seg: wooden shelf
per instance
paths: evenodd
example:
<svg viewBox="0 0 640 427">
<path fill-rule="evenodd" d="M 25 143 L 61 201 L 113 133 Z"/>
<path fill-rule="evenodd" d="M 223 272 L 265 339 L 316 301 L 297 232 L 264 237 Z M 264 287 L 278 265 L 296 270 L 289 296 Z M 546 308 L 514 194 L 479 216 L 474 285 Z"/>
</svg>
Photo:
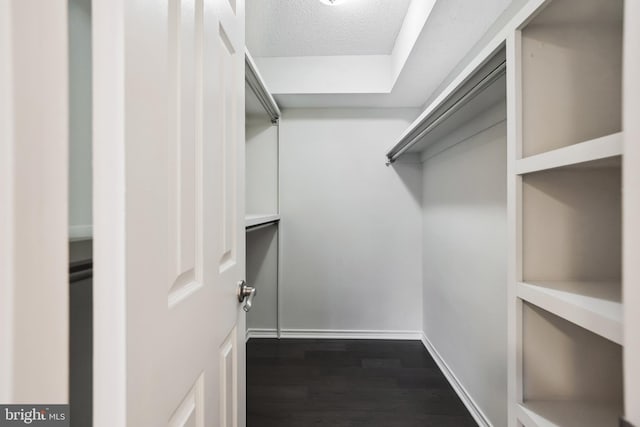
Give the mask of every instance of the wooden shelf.
<svg viewBox="0 0 640 427">
<path fill-rule="evenodd" d="M 623 313 L 621 299 L 621 284 L 613 282 L 581 282 L 559 281 L 560 282 L 532 283 L 519 283 L 517 287 L 517 296 L 524 300 L 618 344 L 623 344 Z"/>
<path fill-rule="evenodd" d="M 619 418 L 622 414 L 621 404 L 606 404 L 590 402 L 558 401 L 528 401 L 527 403 L 518 405 L 518 417 L 523 424 L 527 427 L 614 427 L 618 426 Z"/>
<path fill-rule="evenodd" d="M 583 166 L 588 167 L 592 165 L 601 166 L 620 164 L 620 160 L 614 157 L 622 155 L 623 145 L 623 135 L 621 131 L 607 136 L 557 149 L 537 155 L 527 157 L 516 161 L 516 173 L 521 175 L 556 168 L 570 166 Z M 611 162 L 594 162 L 604 160 L 605 159 L 613 160 Z"/>
<path fill-rule="evenodd" d="M 245 228 L 249 228 L 271 223 L 277 222 L 281 219 L 279 214 L 247 214 L 245 217 Z"/>
</svg>

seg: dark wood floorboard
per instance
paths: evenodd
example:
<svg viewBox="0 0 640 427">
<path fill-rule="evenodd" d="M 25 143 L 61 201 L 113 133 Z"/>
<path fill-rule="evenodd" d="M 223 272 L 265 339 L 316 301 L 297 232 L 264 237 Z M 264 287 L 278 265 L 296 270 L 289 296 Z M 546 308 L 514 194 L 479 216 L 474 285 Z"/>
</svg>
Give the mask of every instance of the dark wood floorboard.
<svg viewBox="0 0 640 427">
<path fill-rule="evenodd" d="M 474 427 L 476 424 L 420 341 L 352 340 L 294 340 L 252 339 L 247 344 L 247 427 Z"/>
</svg>

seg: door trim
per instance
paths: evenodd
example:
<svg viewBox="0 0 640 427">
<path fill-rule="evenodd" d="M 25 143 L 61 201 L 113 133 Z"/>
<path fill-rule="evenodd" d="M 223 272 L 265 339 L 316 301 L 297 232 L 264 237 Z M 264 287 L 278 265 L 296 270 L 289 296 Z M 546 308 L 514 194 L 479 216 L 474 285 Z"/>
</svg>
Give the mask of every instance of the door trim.
<svg viewBox="0 0 640 427">
<path fill-rule="evenodd" d="M 3 94 L 0 105 L 0 230 L 2 237 L 0 245 L 0 325 L 0 403 L 64 404 L 68 403 L 68 320 L 69 314 L 68 279 L 68 91 L 68 13 L 66 0 L 0 0 L 0 86 Z M 48 356 L 43 359 L 40 355 L 44 352 Z"/>
<path fill-rule="evenodd" d="M 126 279 L 125 258 L 126 254 L 125 203 L 125 110 L 124 63 L 125 59 L 124 34 L 126 0 L 93 0 L 92 8 L 93 102 L 93 173 L 94 299 L 99 304 L 94 304 L 93 337 L 94 355 L 93 390 L 93 417 L 94 427 L 126 426 L 126 414 Z"/>
</svg>

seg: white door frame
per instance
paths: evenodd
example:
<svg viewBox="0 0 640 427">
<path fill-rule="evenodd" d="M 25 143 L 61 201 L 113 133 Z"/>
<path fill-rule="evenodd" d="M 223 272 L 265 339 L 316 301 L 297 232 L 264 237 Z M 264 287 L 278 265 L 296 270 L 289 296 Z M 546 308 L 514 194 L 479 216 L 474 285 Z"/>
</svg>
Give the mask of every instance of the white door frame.
<svg viewBox="0 0 640 427">
<path fill-rule="evenodd" d="M 102 303 L 93 305 L 93 413 L 94 427 L 126 426 L 126 349 L 125 228 L 125 199 L 124 184 L 125 180 L 124 65 L 124 34 L 123 19 L 126 0 L 93 0 L 92 4 L 93 142 L 93 255 L 96 260 L 110 260 L 110 265 L 94 264 L 93 285 L 93 299 Z"/>
<path fill-rule="evenodd" d="M 63 404 L 68 403 L 68 295 L 69 291 L 68 258 L 68 48 L 67 0 L 0 0 L 0 128 L 0 403 Z"/>
<path fill-rule="evenodd" d="M 640 426 L 640 265 L 637 258 L 640 253 L 640 81 L 640 27 L 640 1 L 628 0 L 625 2 L 624 67 L 623 92 L 624 103 L 623 112 L 624 145 L 623 168 L 624 209 L 623 213 L 624 245 L 623 252 L 624 256 L 623 291 L 625 312 L 624 353 L 625 412 L 628 420 L 636 426 Z"/>
</svg>

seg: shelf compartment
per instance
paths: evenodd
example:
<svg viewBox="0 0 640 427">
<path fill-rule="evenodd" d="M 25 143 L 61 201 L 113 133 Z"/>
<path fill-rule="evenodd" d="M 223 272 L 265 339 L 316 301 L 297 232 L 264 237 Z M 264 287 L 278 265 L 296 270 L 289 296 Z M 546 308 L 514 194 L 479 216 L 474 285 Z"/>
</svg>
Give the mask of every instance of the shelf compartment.
<svg viewBox="0 0 640 427">
<path fill-rule="evenodd" d="M 553 0 L 521 30 L 522 86 L 522 118 L 523 158 L 622 131 L 621 120 L 622 30 L 623 0 Z"/>
<path fill-rule="evenodd" d="M 257 292 L 254 298 L 252 309 L 247 314 L 246 322 L 247 329 L 253 331 L 253 336 L 263 336 L 267 333 L 277 336 L 278 324 L 278 235 L 279 231 L 278 227 L 271 226 L 262 228 L 257 228 L 246 234 L 246 279 L 249 286 L 254 286 Z"/>
<path fill-rule="evenodd" d="M 577 168 L 565 167 L 528 174 L 522 177 L 522 281 L 528 283 L 563 282 L 621 282 L 622 229 L 621 218 L 621 169 L 619 165 L 611 167 L 598 167 L 597 161 L 592 167 Z"/>
<path fill-rule="evenodd" d="M 610 135 L 543 153 L 521 159 L 516 162 L 516 173 L 521 175 L 536 172 L 557 168 L 570 166 L 581 167 L 589 167 L 598 161 L 601 166 L 606 165 L 601 161 L 608 160 L 607 165 L 614 166 L 619 164 L 623 148 L 623 140 L 622 133 L 618 132 Z"/>
<path fill-rule="evenodd" d="M 260 115 L 253 115 L 248 108 L 246 113 L 245 132 L 245 163 L 246 207 L 247 212 L 277 212 L 279 201 L 279 179 L 278 175 L 279 161 L 279 145 L 278 126 L 274 126 L 268 116 L 264 113 Z M 247 101 L 256 96 L 247 88 Z M 247 107 L 251 104 L 247 102 Z"/>
<path fill-rule="evenodd" d="M 622 344 L 623 334 L 623 317 L 621 298 L 621 283 L 593 282 L 547 282 L 545 283 L 519 283 L 517 287 L 517 296 L 524 300 L 618 344 Z"/>
<path fill-rule="evenodd" d="M 567 427 L 591 425 L 602 427 L 617 426 L 618 419 L 623 413 L 622 347 L 615 343 L 529 303 L 523 302 L 522 345 L 523 400 L 520 410 L 525 426 L 558 426 Z M 597 423 L 593 424 L 583 420 L 585 414 L 579 412 L 588 407 L 585 411 L 592 412 L 588 418 Z"/>
<path fill-rule="evenodd" d="M 526 404 L 519 405 L 518 410 L 518 416 L 521 422 L 528 427 L 592 427 L 617 426 L 621 411 L 620 407 L 614 404 L 596 404 L 592 402 L 579 402 L 537 401 L 531 401 Z"/>
<path fill-rule="evenodd" d="M 279 214 L 247 214 L 245 217 L 245 228 L 250 228 L 277 222 L 281 219 Z"/>
</svg>

